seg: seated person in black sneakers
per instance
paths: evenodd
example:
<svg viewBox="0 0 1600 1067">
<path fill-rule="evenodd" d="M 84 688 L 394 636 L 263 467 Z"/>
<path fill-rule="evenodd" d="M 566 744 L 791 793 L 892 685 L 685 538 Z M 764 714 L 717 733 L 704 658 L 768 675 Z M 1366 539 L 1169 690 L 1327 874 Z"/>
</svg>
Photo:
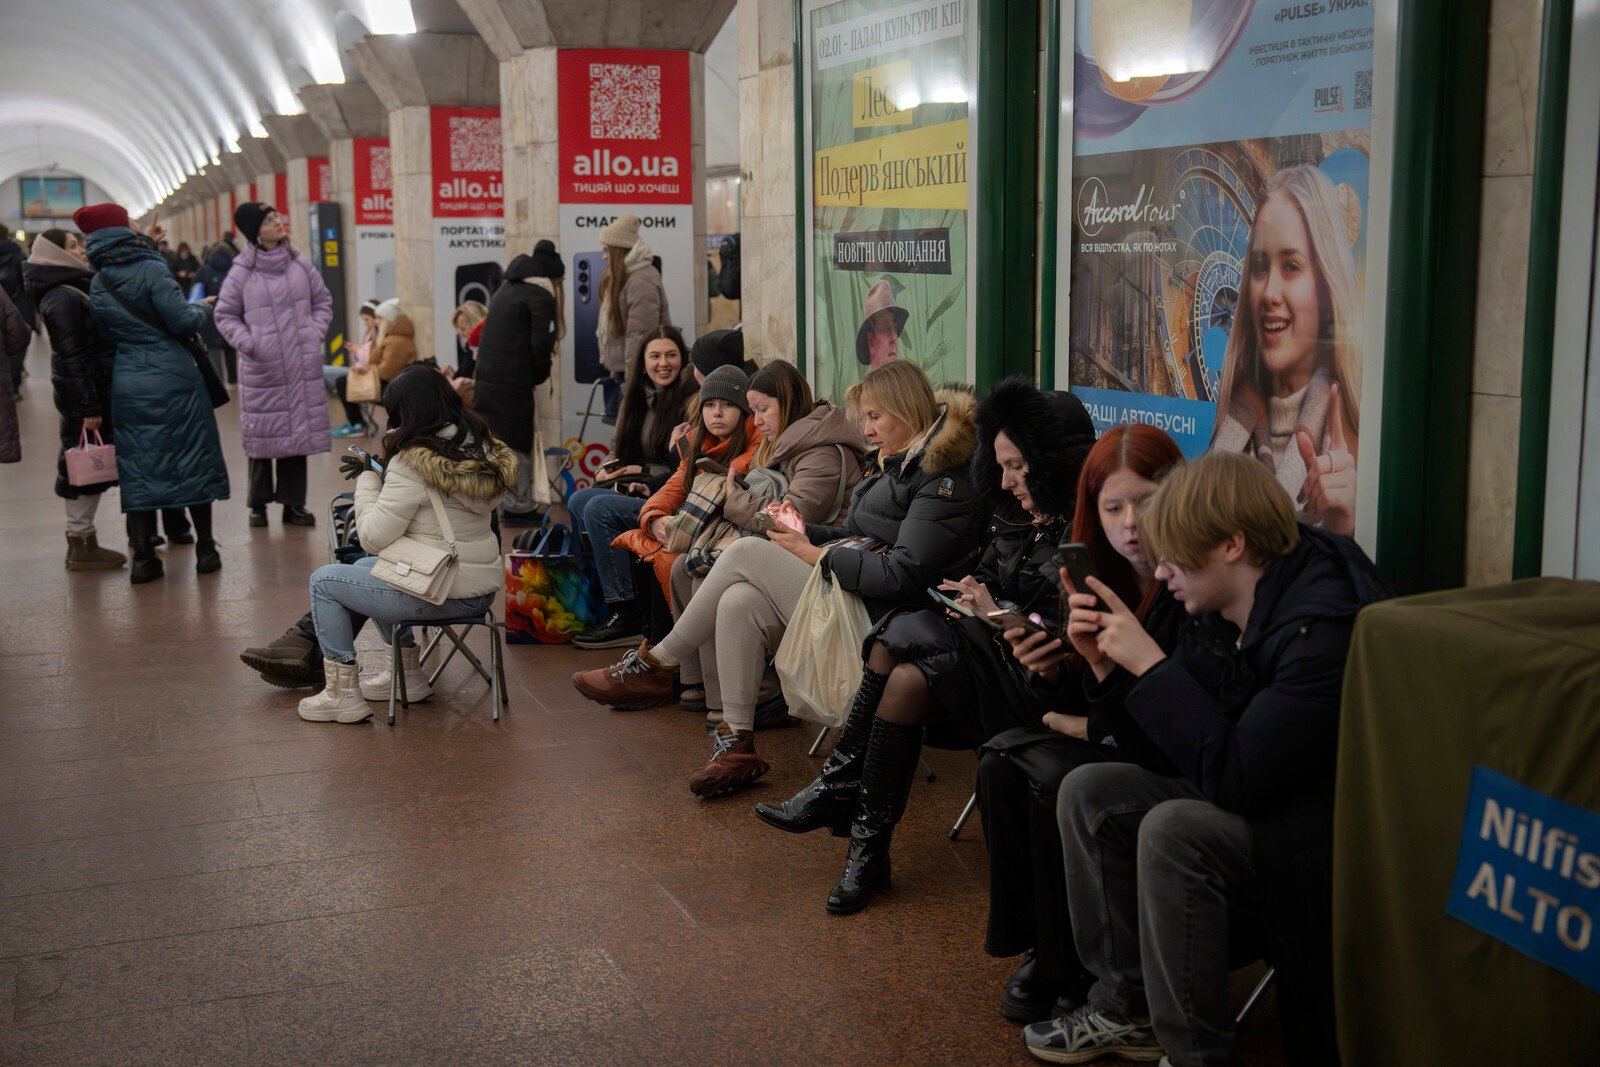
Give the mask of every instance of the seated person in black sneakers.
<svg viewBox="0 0 1600 1067">
<path fill-rule="evenodd" d="M 851 837 L 844 875 L 827 900 L 828 911 L 841 915 L 864 908 L 873 892 L 889 882 L 889 839 L 907 801 L 924 735 L 936 747 L 971 749 L 1007 727 L 1037 724 L 1048 707 L 985 615 L 1004 610 L 1045 615 L 1059 623 L 1059 597 L 1049 563 L 1070 527 L 1079 470 L 1095 439 L 1092 421 L 1079 399 L 1064 392 L 1042 392 L 1025 378 L 1005 380 L 978 403 L 975 419 L 978 441 L 971 466 L 973 486 L 994 514 L 986 529 L 986 547 L 969 576 L 941 583 L 940 589 L 962 607 L 958 613 L 935 605 L 891 614 L 867 636 L 863 679 L 839 737 L 818 778 L 785 803 L 756 805 L 757 816 L 779 829 L 799 833 L 827 826 L 837 835 Z"/>
<path fill-rule="evenodd" d="M 1026 1048 L 1043 1061 L 1077 1063 L 1114 1055 L 1143 1061 L 1165 1056 L 1175 1067 L 1238 1063 L 1227 981 L 1231 966 L 1265 955 L 1278 969 L 1278 1003 L 1292 1060 L 1337 1063 L 1333 1033 L 1331 955 L 1331 845 L 1335 763 L 1342 683 L 1351 632 L 1361 607 L 1390 595 L 1385 582 L 1354 541 L 1295 523 L 1294 503 L 1260 460 L 1235 453 L 1212 453 L 1169 474 L 1148 503 L 1139 528 L 1146 548 L 1159 562 L 1156 573 L 1192 618 L 1169 656 L 1110 587 L 1097 579 L 1071 597 L 1068 636 L 1095 671 L 1101 696 L 1115 700 L 1180 772 L 1168 777 L 1132 764 L 1094 763 L 1072 770 L 1060 787 L 1058 814 L 1065 854 L 1067 903 L 1078 954 L 1096 980 L 1085 1003 L 1063 1017 L 1024 1028 Z"/>
<path fill-rule="evenodd" d="M 1035 691 L 1044 711 L 1041 724 L 1009 728 L 983 744 L 978 773 L 980 806 L 989 858 L 990 892 L 985 951 L 995 957 L 1025 956 L 1021 965 L 1006 984 L 1001 1000 L 1001 1014 L 1019 1023 L 1046 1020 L 1082 1003 L 1092 979 L 1077 957 L 1062 897 L 1065 875 L 1056 818 L 1056 794 L 1066 773 L 1089 762 L 1129 762 L 1174 774 L 1175 768 L 1127 718 L 1102 705 L 1092 720 L 1084 681 L 1095 676 L 1063 637 L 1018 628 L 1006 632 L 1018 662 L 1035 674 Z M 1163 649 L 1173 649 L 1187 613 L 1154 576 L 1155 565 L 1141 543 L 1136 513 L 1167 471 L 1183 462 L 1174 439 L 1154 426 L 1136 424 L 1108 429 L 1089 452 L 1079 479 L 1070 540 L 1087 547 L 1092 572 L 1112 587 Z M 1058 997 L 1069 1005 L 1057 1010 Z"/>
</svg>

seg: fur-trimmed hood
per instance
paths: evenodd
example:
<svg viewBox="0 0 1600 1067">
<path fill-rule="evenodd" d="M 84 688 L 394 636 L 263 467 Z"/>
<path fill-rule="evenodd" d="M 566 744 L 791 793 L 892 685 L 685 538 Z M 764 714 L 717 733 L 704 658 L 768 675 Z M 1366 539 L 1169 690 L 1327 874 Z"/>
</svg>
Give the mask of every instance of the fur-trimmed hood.
<svg viewBox="0 0 1600 1067">
<path fill-rule="evenodd" d="M 1081 466 L 1096 438 L 1093 421 L 1079 398 L 1067 392 L 1040 390 L 1026 377 L 1013 377 L 1001 382 L 978 403 L 975 417 L 977 442 L 972 461 L 971 479 L 976 490 L 997 509 L 1019 510 L 1011 493 L 1001 488 L 1001 476 L 994 458 L 994 440 L 1002 430 L 1017 447 L 1029 466 L 1025 483 L 1038 513 L 1060 521 L 1072 518 Z"/>
<path fill-rule="evenodd" d="M 918 469 L 927 474 L 938 474 L 965 467 L 971 460 L 977 445 L 977 439 L 974 421 L 975 399 L 970 393 L 960 389 L 940 388 L 934 394 L 944 409 L 933 425 L 903 452 L 889 460 L 899 460 L 898 469 L 904 475 Z"/>
<path fill-rule="evenodd" d="M 475 501 L 497 501 L 516 481 L 518 459 L 515 453 L 501 442 L 490 440 L 490 467 L 475 459 L 455 460 L 423 445 L 412 446 L 401 451 L 397 457 L 416 473 L 424 483 L 440 492 Z"/>
</svg>

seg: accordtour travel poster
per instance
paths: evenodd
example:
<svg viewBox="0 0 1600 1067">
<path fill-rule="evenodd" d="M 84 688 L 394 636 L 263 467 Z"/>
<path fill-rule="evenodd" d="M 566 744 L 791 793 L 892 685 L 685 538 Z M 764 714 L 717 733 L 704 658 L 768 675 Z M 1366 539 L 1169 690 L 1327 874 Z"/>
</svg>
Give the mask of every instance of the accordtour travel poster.
<svg viewBox="0 0 1600 1067">
<path fill-rule="evenodd" d="M 1347 534 L 1355 531 L 1355 467 L 1360 446 L 1374 19 L 1369 0 L 1263 3 L 1252 0 L 1079 0 L 1074 31 L 1074 128 L 1070 215 L 1063 201 L 1061 238 L 1070 250 L 1070 311 L 1056 361 L 1100 427 L 1142 422 L 1163 428 L 1191 458 L 1213 447 L 1249 452 L 1271 468 L 1302 509 L 1302 519 Z"/>
<path fill-rule="evenodd" d="M 804 88 L 809 142 L 808 223 L 811 372 L 817 395 L 837 400 L 870 369 L 893 357 L 923 366 L 934 383 L 972 380 L 973 362 L 969 341 L 970 146 L 974 127 L 968 108 L 976 82 L 972 0 L 896 3 L 879 0 L 812 1 L 806 4 L 806 84 Z"/>
</svg>

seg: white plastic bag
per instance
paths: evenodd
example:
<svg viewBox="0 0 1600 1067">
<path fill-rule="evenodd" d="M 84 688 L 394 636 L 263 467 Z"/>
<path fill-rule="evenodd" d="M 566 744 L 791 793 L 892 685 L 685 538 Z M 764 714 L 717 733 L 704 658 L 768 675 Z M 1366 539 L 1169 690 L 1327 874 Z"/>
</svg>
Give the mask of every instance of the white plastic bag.
<svg viewBox="0 0 1600 1067">
<path fill-rule="evenodd" d="M 814 568 L 799 598 L 773 661 L 791 714 L 832 727 L 841 726 L 863 678 L 862 647 L 872 624 L 863 602 L 855 594 L 839 589 L 819 565 Z"/>
</svg>

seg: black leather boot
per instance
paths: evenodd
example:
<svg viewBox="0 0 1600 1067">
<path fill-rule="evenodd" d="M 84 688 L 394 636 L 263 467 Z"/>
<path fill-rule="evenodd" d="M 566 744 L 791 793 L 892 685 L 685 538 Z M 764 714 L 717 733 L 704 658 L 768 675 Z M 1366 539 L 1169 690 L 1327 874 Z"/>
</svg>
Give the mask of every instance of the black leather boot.
<svg viewBox="0 0 1600 1067">
<path fill-rule="evenodd" d="M 164 570 L 161 560 L 155 553 L 154 539 L 156 535 L 157 513 L 153 511 L 128 512 L 125 519 L 132 560 L 130 571 L 130 584 L 143 584 L 162 577 Z"/>
<path fill-rule="evenodd" d="M 874 891 L 887 887 L 890 881 L 890 844 L 894 827 L 902 816 L 917 769 L 923 734 L 922 726 L 907 726 L 875 717 L 865 758 L 855 819 L 844 874 L 827 899 L 826 909 L 832 914 L 851 914 L 865 907 Z"/>
<path fill-rule="evenodd" d="M 861 758 L 866 749 L 874 717 L 889 677 L 867 667 L 837 742 L 823 764 L 819 776 L 787 801 L 777 804 L 761 803 L 755 806 L 756 815 L 771 826 L 793 833 L 804 833 L 827 826 L 836 837 L 849 834 L 861 777 Z"/>
<path fill-rule="evenodd" d="M 196 549 L 196 571 L 200 574 L 214 573 L 222 568 L 222 561 L 213 536 L 211 504 L 193 506 L 190 510 L 193 520 L 193 528 L 198 538 Z"/>
</svg>

